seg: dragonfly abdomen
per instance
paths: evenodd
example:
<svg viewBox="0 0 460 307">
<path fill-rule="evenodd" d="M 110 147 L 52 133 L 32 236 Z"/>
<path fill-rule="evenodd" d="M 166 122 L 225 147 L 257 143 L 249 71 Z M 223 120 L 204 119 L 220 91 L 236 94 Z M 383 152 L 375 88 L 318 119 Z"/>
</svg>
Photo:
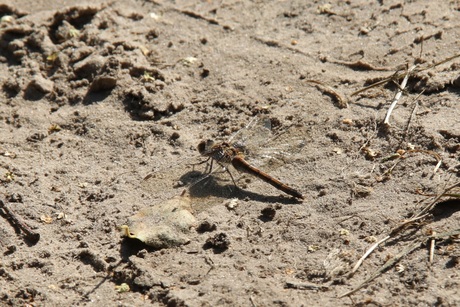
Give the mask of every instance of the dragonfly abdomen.
<svg viewBox="0 0 460 307">
<path fill-rule="evenodd" d="M 234 168 L 241 172 L 244 172 L 253 175 L 276 188 L 290 195 L 300 199 L 304 199 L 303 195 L 299 192 L 266 173 L 250 165 L 247 161 L 240 157 L 234 157 L 231 162 Z"/>
</svg>

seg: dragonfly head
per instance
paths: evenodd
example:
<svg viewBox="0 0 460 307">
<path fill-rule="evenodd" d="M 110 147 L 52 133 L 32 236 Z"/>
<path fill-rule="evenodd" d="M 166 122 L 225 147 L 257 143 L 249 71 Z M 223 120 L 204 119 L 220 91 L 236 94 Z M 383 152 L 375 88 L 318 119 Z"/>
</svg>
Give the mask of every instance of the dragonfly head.
<svg viewBox="0 0 460 307">
<path fill-rule="evenodd" d="M 214 146 L 214 141 L 210 139 L 208 139 L 200 142 L 197 147 L 198 150 L 201 155 L 206 155 L 211 151 L 213 144 Z"/>
</svg>

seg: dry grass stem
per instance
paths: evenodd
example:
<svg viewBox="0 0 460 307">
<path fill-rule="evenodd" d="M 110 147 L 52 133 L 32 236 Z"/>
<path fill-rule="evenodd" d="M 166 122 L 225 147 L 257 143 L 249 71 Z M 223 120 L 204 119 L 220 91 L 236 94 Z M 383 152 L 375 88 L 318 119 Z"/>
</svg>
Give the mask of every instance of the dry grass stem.
<svg viewBox="0 0 460 307">
<path fill-rule="evenodd" d="M 460 182 L 458 182 L 454 184 L 445 189 L 444 190 L 443 192 L 436 196 L 434 200 L 419 212 L 416 216 L 416 217 L 420 217 L 423 216 L 431 211 L 436 205 L 441 198 L 451 196 L 450 192 L 449 194 L 448 192 L 457 187 L 460 187 Z M 456 194 L 453 194 L 455 199 Z"/>
<path fill-rule="evenodd" d="M 382 243 L 391 238 L 389 237 L 391 236 L 387 236 L 385 237 L 379 241 L 373 244 L 366 252 L 358 261 L 348 276 L 348 277 L 352 277 L 353 275 L 358 269 L 367 257 Z"/>
<path fill-rule="evenodd" d="M 416 225 L 416 222 L 429 216 L 431 211 L 442 197 L 450 196 L 453 195 L 453 197 L 460 198 L 460 196 L 455 193 L 448 193 L 452 190 L 460 186 L 460 182 L 458 182 L 446 188 L 445 188 L 443 192 L 436 196 L 434 200 L 426 206 L 412 218 L 403 222 L 390 230 L 389 234 L 382 239 L 371 246 L 366 252 L 357 262 L 347 277 L 351 277 L 358 269 L 369 255 L 381 244 L 391 238 L 396 237 L 396 236 L 410 227 Z M 430 237 L 423 236 L 413 240 L 412 244 L 410 245 L 396 256 L 388 261 L 368 278 L 354 289 L 340 296 L 341 297 L 348 296 L 356 292 L 381 275 L 387 270 L 398 262 L 406 255 L 410 253 L 421 245 L 422 243 L 430 241 L 429 262 L 432 263 L 434 256 L 434 249 L 436 245 L 436 240 L 448 237 L 460 235 L 460 229 L 458 229 L 453 231 L 437 234 L 434 231 Z"/>
<path fill-rule="evenodd" d="M 446 238 L 458 236 L 460 235 L 460 229 L 455 229 L 455 230 L 438 234 L 434 233 L 428 237 L 425 236 L 414 240 L 409 246 L 397 255 L 389 260 L 381 267 L 377 270 L 367 279 L 352 290 L 343 294 L 338 297 L 340 298 L 352 295 L 361 289 L 388 270 L 390 268 L 396 264 L 405 256 L 409 254 L 421 245 L 425 243 L 429 240 L 432 242 L 432 251 L 430 251 L 430 263 L 432 259 L 431 255 L 434 253 L 435 240 L 445 239 Z M 409 221 L 412 222 L 413 220 Z M 401 229 L 401 227 L 398 228 Z"/>
<path fill-rule="evenodd" d="M 433 261 L 434 253 L 435 243 L 435 239 L 431 239 L 430 241 L 430 245 L 429 262 L 432 263 Z"/>
<path fill-rule="evenodd" d="M 418 95 L 417 96 L 414 100 L 414 106 L 412 110 L 411 114 L 407 122 L 404 134 L 404 137 L 402 141 L 404 141 L 406 138 L 408 134 L 409 129 L 414 117 L 415 117 L 415 113 L 417 109 L 418 105 L 418 102 L 417 102 L 420 97 L 425 91 L 426 90 L 422 90 L 422 92 Z"/>
<path fill-rule="evenodd" d="M 400 253 L 393 258 L 387 261 L 381 268 L 376 271 L 367 279 L 355 288 L 354 289 L 339 296 L 339 298 L 341 298 L 353 294 L 381 275 L 387 270 L 398 262 L 405 256 L 409 254 L 421 245 L 422 241 L 423 240 L 416 240 L 410 245 Z"/>
<path fill-rule="evenodd" d="M 392 103 L 391 104 L 387 112 L 384 122 L 385 125 L 390 126 L 389 119 L 392 112 L 402 95 L 402 93 L 406 86 L 410 75 L 414 71 L 417 66 L 418 65 L 414 65 L 408 69 L 404 78 L 400 85 Z"/>
<path fill-rule="evenodd" d="M 352 93 L 351 96 L 354 96 L 358 94 L 368 90 L 372 88 L 386 83 L 392 80 L 398 80 L 403 77 L 408 73 L 400 73 L 397 70 L 394 74 L 388 77 L 374 83 L 359 90 Z M 426 67 L 422 67 L 414 70 L 413 72 L 416 73 L 424 71 L 435 67 L 460 57 L 460 53 L 440 61 Z"/>
<path fill-rule="evenodd" d="M 411 149 L 413 150 L 402 151 L 402 153 L 398 152 L 388 157 L 384 157 L 381 162 L 384 162 L 390 160 L 396 159 L 396 161 L 389 169 L 385 171 L 384 175 L 386 175 L 391 174 L 391 173 L 396 166 L 398 164 L 399 164 L 406 155 L 412 153 L 424 153 L 432 156 L 437 160 L 437 164 L 433 170 L 433 174 L 435 174 L 437 170 L 438 170 L 442 163 L 442 160 L 440 155 L 433 151 L 428 150 L 416 149 Z"/>
</svg>

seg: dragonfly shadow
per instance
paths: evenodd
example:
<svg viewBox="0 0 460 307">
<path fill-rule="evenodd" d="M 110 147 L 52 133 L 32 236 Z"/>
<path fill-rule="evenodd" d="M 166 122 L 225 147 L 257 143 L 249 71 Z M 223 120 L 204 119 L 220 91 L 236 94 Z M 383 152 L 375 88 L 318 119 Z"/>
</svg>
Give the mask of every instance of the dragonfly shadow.
<svg viewBox="0 0 460 307">
<path fill-rule="evenodd" d="M 241 198 L 247 200 L 252 200 L 260 202 L 271 203 L 279 203 L 287 205 L 292 205 L 301 204 L 302 202 L 300 200 L 290 196 L 282 195 L 278 195 L 276 196 L 257 193 L 242 189 L 242 188 L 232 186 L 234 187 L 236 196 L 234 197 Z"/>
<path fill-rule="evenodd" d="M 257 193 L 246 190 L 234 185 L 231 180 L 223 179 L 218 176 L 208 175 L 198 171 L 191 171 L 181 176 L 180 181 L 185 184 L 195 181 L 195 183 L 191 184 L 188 190 L 189 194 L 192 198 L 204 198 L 211 197 L 227 199 L 234 198 L 268 203 L 299 204 L 302 202 L 295 198 L 283 195 L 274 196 Z M 201 180 L 196 181 L 196 179 L 201 177 Z"/>
<path fill-rule="evenodd" d="M 180 181 L 185 185 L 189 186 L 188 190 L 191 197 L 196 198 L 217 197 L 221 198 L 225 198 L 232 197 L 231 192 L 227 184 L 221 184 L 227 180 L 198 171 L 194 170 L 184 174 L 180 177 Z"/>
</svg>

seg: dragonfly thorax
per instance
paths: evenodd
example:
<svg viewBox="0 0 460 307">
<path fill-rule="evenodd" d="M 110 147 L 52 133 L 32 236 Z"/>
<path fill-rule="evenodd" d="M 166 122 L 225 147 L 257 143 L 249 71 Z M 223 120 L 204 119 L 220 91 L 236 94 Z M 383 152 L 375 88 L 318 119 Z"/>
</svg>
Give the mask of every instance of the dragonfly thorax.
<svg viewBox="0 0 460 307">
<path fill-rule="evenodd" d="M 238 155 L 239 156 L 244 154 L 239 148 L 233 146 L 233 145 L 226 142 L 215 143 L 213 140 L 209 139 L 200 142 L 197 147 L 198 150 L 202 156 L 210 157 L 220 163 L 229 164 L 233 158 Z"/>
</svg>

